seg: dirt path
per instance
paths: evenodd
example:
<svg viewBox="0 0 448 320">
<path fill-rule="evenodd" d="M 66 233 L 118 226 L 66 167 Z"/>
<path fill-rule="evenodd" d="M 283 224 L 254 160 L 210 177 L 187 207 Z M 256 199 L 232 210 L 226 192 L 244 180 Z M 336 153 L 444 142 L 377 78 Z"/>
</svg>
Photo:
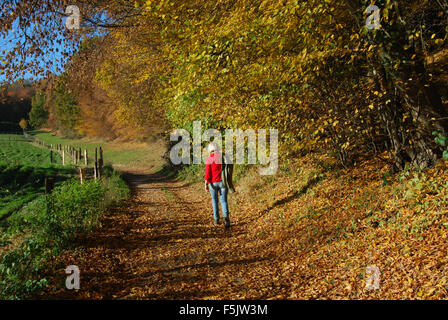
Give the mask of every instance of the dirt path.
<svg viewBox="0 0 448 320">
<path fill-rule="evenodd" d="M 95 232 L 78 241 L 75 245 L 76 249 L 62 256 L 58 268 L 61 272 L 60 287 L 64 287 L 65 276 L 63 272 L 65 266 L 72 264 L 77 265 L 81 272 L 81 290 L 76 292 L 62 289 L 50 294 L 50 298 L 65 299 L 211 299 L 265 298 L 273 297 L 280 293 L 281 283 L 268 275 L 276 270 L 277 261 L 271 251 L 253 240 L 247 231 L 250 226 L 250 217 L 243 214 L 231 216 L 232 226 L 230 230 L 225 230 L 223 225 L 213 227 L 210 198 L 208 194 L 183 182 L 174 181 L 142 170 L 128 169 L 124 176 L 130 185 L 133 196 L 122 208 L 114 208 L 105 218 L 101 227 Z"/>
</svg>

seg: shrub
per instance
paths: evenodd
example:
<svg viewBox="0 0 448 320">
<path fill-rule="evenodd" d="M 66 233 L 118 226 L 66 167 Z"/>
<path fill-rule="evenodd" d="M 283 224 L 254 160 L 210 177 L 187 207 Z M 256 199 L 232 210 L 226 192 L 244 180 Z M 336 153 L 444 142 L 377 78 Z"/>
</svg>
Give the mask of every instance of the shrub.
<svg viewBox="0 0 448 320">
<path fill-rule="evenodd" d="M 89 232 L 97 225 L 105 209 L 110 205 L 117 204 L 129 196 L 129 189 L 117 172 L 106 169 L 106 178 L 97 181 L 87 181 L 81 185 L 77 180 L 66 181 L 60 186 L 54 189 L 50 195 L 43 196 L 33 202 L 16 217 L 11 222 L 11 228 L 16 231 L 19 227 L 27 230 L 29 235 L 23 242 L 20 247 L 6 252 L 2 257 L 0 265 L 0 299 L 16 299 L 29 298 L 37 295 L 47 284 L 47 280 L 40 277 L 41 271 L 45 268 L 47 261 L 55 256 L 69 244 L 70 240 L 81 234 Z"/>
</svg>

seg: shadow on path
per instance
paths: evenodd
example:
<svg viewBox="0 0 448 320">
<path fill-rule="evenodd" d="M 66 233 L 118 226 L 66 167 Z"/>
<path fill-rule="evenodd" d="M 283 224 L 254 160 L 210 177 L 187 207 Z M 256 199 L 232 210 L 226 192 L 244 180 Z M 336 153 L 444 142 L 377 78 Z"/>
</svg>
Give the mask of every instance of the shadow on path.
<svg viewBox="0 0 448 320">
<path fill-rule="evenodd" d="M 102 226 L 93 233 L 79 239 L 73 244 L 77 251 L 68 250 L 60 267 L 73 264 L 80 268 L 82 276 L 82 288 L 77 293 L 62 289 L 48 295 L 49 299 L 194 299 L 219 295 L 222 292 L 241 291 L 253 265 L 263 263 L 270 265 L 275 258 L 271 253 L 254 250 L 254 242 L 240 242 L 246 236 L 246 222 L 234 223 L 228 231 L 222 226 L 213 226 L 209 195 L 205 192 L 199 193 L 188 184 L 159 175 L 140 171 L 124 171 L 122 175 L 132 189 L 132 197 L 122 206 L 112 209 L 102 222 Z M 54 281 L 64 283 L 66 274 L 61 272 L 60 278 Z"/>
</svg>

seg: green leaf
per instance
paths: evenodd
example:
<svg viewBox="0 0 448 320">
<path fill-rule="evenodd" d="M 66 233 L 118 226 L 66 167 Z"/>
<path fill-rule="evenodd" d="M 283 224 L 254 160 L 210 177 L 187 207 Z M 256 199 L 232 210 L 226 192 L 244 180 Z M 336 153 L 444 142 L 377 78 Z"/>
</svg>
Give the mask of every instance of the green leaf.
<svg viewBox="0 0 448 320">
<path fill-rule="evenodd" d="M 443 153 L 443 158 L 444 160 L 448 160 L 448 150 L 445 150 Z"/>
<path fill-rule="evenodd" d="M 435 143 L 441 146 L 445 147 L 446 145 L 446 137 L 439 135 L 439 136 L 435 138 Z"/>
</svg>

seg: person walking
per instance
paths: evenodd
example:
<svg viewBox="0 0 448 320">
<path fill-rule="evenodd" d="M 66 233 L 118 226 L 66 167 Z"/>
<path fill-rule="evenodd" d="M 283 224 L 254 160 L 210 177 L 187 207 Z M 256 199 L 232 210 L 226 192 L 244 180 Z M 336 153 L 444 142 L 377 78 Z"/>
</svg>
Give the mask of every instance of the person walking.
<svg viewBox="0 0 448 320">
<path fill-rule="evenodd" d="M 225 228 L 229 228 L 230 226 L 229 212 L 227 200 L 228 189 L 225 184 L 222 177 L 222 155 L 219 153 L 217 144 L 213 142 L 209 144 L 208 149 L 209 155 L 206 160 L 205 179 L 205 192 L 209 191 L 211 195 L 214 217 L 214 225 L 220 225 L 220 220 L 218 199 L 218 195 L 221 203 L 222 214 L 225 224 Z"/>
</svg>

